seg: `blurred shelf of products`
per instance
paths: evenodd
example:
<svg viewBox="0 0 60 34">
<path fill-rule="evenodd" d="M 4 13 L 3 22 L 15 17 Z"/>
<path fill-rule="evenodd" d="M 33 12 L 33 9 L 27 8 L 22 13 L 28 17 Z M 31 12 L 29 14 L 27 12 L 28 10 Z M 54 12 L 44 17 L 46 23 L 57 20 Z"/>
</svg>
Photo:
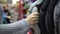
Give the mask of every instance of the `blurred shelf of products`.
<svg viewBox="0 0 60 34">
<path fill-rule="evenodd" d="M 27 17 L 28 15 L 29 10 L 28 12 L 28 10 L 30 6 L 35 0 L 0 0 L 0 7 L 2 4 L 3 12 L 4 10 L 3 15 L 3 23 L 6 24 L 15 22 L 19 20 Z"/>
</svg>

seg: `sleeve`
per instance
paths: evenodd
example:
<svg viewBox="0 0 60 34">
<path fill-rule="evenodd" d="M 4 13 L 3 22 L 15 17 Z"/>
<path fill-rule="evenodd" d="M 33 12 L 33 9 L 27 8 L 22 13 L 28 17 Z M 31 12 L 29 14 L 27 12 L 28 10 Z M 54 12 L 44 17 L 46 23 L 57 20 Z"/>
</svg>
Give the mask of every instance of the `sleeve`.
<svg viewBox="0 0 60 34">
<path fill-rule="evenodd" d="M 27 23 L 26 22 L 24 19 L 21 20 L 14 23 L 8 24 L 0 24 L 0 34 L 9 34 L 19 31 L 24 30 L 24 28 L 27 29 L 25 28 L 29 29 L 29 24 Z"/>
</svg>

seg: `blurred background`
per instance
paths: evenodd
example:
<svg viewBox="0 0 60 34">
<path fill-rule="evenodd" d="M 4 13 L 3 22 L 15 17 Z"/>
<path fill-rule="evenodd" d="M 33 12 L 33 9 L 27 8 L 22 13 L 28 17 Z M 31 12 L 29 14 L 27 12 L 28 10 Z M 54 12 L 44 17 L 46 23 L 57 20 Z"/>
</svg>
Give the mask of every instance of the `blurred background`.
<svg viewBox="0 0 60 34">
<path fill-rule="evenodd" d="M 36 1 L 34 0 L 0 0 L 0 24 L 8 24 L 13 23 L 17 21 L 27 17 L 29 12 L 28 10 L 32 3 Z M 32 32 L 28 31 L 27 34 L 30 34 Z"/>
<path fill-rule="evenodd" d="M 3 11 L 3 24 L 7 24 L 16 22 L 17 21 L 27 17 L 28 11 L 28 10 L 30 6 L 35 0 L 0 0 L 0 5 L 3 9 L 2 13 Z"/>
</svg>

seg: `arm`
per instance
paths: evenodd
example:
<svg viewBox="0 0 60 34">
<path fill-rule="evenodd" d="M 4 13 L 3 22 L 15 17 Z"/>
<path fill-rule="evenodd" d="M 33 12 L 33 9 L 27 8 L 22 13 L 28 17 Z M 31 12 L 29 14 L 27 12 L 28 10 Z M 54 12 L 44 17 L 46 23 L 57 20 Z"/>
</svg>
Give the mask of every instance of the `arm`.
<svg viewBox="0 0 60 34">
<path fill-rule="evenodd" d="M 0 24 L 0 34 L 7 34 L 19 31 L 20 30 L 24 30 L 22 29 L 27 28 L 28 31 L 29 27 L 29 26 L 24 19 L 19 21 L 18 21 L 14 23 L 8 24 Z"/>
<path fill-rule="evenodd" d="M 39 13 L 37 12 L 35 12 L 31 14 L 25 19 L 21 20 L 14 23 L 8 24 L 0 24 L 0 34 L 10 34 L 14 33 L 18 31 L 21 32 L 22 30 L 23 33 L 27 31 L 29 29 L 29 25 L 30 26 L 37 24 L 38 22 Z"/>
</svg>

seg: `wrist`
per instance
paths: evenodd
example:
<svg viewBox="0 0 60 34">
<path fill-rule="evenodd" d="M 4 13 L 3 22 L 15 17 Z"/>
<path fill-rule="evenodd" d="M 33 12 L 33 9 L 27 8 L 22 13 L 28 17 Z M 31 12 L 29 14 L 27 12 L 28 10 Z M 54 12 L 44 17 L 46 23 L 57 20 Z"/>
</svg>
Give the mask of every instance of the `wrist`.
<svg viewBox="0 0 60 34">
<path fill-rule="evenodd" d="M 31 25 L 28 19 L 25 19 L 26 22 L 30 27 Z"/>
</svg>

